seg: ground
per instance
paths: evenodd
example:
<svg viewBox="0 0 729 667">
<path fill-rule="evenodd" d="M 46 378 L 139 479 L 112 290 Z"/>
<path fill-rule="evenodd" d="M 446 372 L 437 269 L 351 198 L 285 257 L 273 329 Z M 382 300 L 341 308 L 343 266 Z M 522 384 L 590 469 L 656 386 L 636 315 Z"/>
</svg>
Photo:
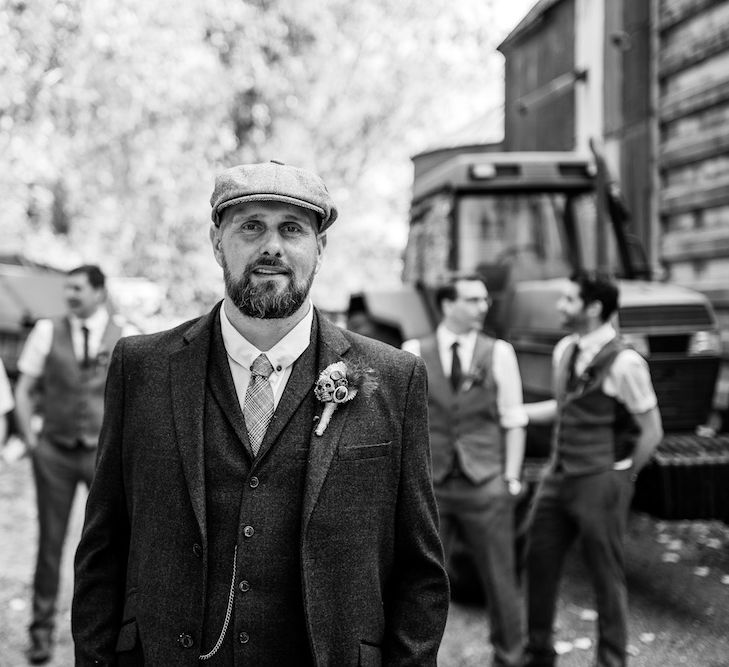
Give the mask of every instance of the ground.
<svg viewBox="0 0 729 667">
<path fill-rule="evenodd" d="M 632 515 L 626 547 L 631 609 L 630 637 L 631 667 L 729 667 L 729 637 L 726 631 L 729 614 L 729 528 L 717 522 L 661 522 L 644 515 Z M 30 584 L 33 573 L 37 534 L 33 485 L 28 459 L 0 467 L 0 604 L 0 667 L 19 667 L 25 664 L 24 654 L 30 610 Z M 591 592 L 586 574 L 576 557 L 567 566 L 558 618 L 557 638 L 563 654 L 559 667 L 587 667 L 590 663 L 595 624 Z M 486 612 L 482 606 L 471 606 L 453 602 L 439 659 L 439 667 L 480 667 L 489 664 Z M 85 493 L 80 491 L 76 501 L 64 558 L 56 655 L 50 667 L 70 667 L 74 662 L 69 628 L 73 553 L 80 533 Z"/>
</svg>

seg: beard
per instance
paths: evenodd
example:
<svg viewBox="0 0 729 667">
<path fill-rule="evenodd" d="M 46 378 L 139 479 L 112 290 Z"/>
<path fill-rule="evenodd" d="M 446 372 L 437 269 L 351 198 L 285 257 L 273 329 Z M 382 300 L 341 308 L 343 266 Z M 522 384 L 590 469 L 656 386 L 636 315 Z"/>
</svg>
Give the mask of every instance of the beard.
<svg viewBox="0 0 729 667">
<path fill-rule="evenodd" d="M 315 268 L 302 280 L 296 281 L 293 271 L 281 260 L 271 257 L 262 257 L 245 267 L 243 274 L 238 280 L 233 276 L 223 253 L 222 264 L 226 292 L 233 303 L 242 314 L 256 319 L 279 319 L 291 316 L 303 305 L 308 296 L 316 272 Z M 277 279 L 259 280 L 255 285 L 251 279 L 254 269 L 263 266 L 285 269 L 289 278 L 288 285 L 280 287 Z"/>
</svg>

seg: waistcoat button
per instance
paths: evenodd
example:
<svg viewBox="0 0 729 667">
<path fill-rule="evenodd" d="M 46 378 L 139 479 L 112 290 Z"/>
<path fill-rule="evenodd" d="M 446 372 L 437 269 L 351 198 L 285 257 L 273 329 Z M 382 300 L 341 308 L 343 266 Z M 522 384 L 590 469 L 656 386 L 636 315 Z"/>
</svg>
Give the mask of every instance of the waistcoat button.
<svg viewBox="0 0 729 667">
<path fill-rule="evenodd" d="M 186 633 L 181 633 L 178 638 L 178 642 L 182 647 L 187 648 L 191 648 L 193 645 L 193 639 L 191 635 Z"/>
<path fill-rule="evenodd" d="M 249 639 L 249 635 L 245 632 L 241 632 L 238 637 L 240 644 L 244 644 L 248 643 Z"/>
<path fill-rule="evenodd" d="M 244 536 L 248 538 L 252 537 L 254 533 L 255 532 L 253 527 L 251 526 L 246 526 L 244 529 Z"/>
<path fill-rule="evenodd" d="M 193 552 L 195 556 L 199 558 L 202 556 L 203 550 L 201 545 L 197 543 L 196 542 L 193 546 Z"/>
<path fill-rule="evenodd" d="M 249 591 L 251 587 L 249 582 L 245 580 L 242 580 L 239 584 L 239 590 L 244 593 Z"/>
<path fill-rule="evenodd" d="M 254 476 L 249 480 L 249 484 L 251 488 L 255 488 L 258 487 L 259 483 L 259 479 L 255 476 Z"/>
</svg>

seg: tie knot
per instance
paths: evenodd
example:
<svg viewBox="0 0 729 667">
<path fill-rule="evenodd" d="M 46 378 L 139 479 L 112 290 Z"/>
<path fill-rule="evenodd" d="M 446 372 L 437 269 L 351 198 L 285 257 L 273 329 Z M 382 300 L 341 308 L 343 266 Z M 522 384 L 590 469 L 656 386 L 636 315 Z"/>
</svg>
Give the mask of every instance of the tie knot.
<svg viewBox="0 0 729 667">
<path fill-rule="evenodd" d="M 252 375 L 259 376 L 267 379 L 273 371 L 273 367 L 265 354 L 260 354 L 253 362 L 250 368 Z"/>
<path fill-rule="evenodd" d="M 459 346 L 459 342 L 457 340 L 452 344 L 451 348 L 454 352 L 458 350 Z"/>
</svg>

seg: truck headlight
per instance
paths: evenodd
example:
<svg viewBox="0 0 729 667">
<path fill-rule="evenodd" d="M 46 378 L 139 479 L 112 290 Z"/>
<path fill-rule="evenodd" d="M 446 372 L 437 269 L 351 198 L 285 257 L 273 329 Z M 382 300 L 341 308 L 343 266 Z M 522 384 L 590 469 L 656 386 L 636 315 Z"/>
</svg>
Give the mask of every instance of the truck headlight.
<svg viewBox="0 0 729 667">
<path fill-rule="evenodd" d="M 720 355 L 722 348 L 719 333 L 714 331 L 699 331 L 691 335 L 688 346 L 688 355 Z"/>
<path fill-rule="evenodd" d="M 621 333 L 621 338 L 625 344 L 634 349 L 644 358 L 648 358 L 650 354 L 650 350 L 648 342 L 647 336 L 643 334 L 629 333 Z"/>
</svg>

